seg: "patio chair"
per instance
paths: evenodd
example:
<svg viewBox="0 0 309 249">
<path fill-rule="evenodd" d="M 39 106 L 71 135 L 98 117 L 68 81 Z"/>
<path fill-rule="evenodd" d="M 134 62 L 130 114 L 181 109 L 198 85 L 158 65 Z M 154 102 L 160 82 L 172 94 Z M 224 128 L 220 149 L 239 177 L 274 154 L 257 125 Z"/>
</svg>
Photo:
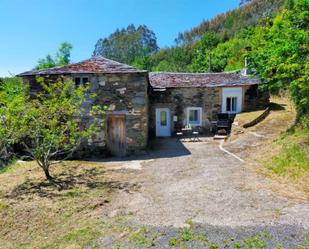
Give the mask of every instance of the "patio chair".
<svg viewBox="0 0 309 249">
<path fill-rule="evenodd" d="M 216 135 L 228 135 L 229 133 L 231 124 L 230 123 L 230 119 L 229 114 L 225 113 L 219 113 L 217 116 L 218 119 L 216 123 Z"/>
<path fill-rule="evenodd" d="M 190 141 L 195 142 L 201 141 L 200 140 L 199 136 L 201 132 L 201 127 L 197 126 L 199 127 L 195 127 L 192 131 L 192 140 Z"/>
<path fill-rule="evenodd" d="M 178 141 L 183 137 L 183 132 L 176 132 L 176 134 Z"/>
</svg>

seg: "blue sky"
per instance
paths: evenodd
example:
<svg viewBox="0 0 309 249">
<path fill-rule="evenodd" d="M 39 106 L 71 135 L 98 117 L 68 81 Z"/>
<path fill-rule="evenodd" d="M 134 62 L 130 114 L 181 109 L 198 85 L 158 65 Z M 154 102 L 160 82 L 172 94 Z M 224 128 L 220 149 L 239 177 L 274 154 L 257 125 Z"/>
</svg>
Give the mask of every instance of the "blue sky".
<svg viewBox="0 0 309 249">
<path fill-rule="evenodd" d="M 49 53 L 54 54 L 61 42 L 68 41 L 73 45 L 72 58 L 73 63 L 91 56 L 95 44 L 98 38 L 107 36 L 118 28 L 125 27 L 129 24 L 145 24 L 156 33 L 159 47 L 163 47 L 172 45 L 179 32 L 189 29 L 199 24 L 202 20 L 211 18 L 220 13 L 238 6 L 240 0 L 115 0 L 0 0 L 0 76 L 6 76 L 10 73 L 16 74 L 33 68 L 39 58 L 45 57 Z"/>
</svg>

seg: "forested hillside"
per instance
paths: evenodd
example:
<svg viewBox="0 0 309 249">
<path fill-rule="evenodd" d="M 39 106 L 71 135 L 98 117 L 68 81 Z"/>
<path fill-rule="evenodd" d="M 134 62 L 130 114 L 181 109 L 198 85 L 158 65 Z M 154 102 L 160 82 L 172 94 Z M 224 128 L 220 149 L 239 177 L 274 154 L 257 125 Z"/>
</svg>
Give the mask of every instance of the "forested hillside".
<svg viewBox="0 0 309 249">
<path fill-rule="evenodd" d="M 210 20 L 206 20 L 197 26 L 187 31 L 180 33 L 179 34 L 175 41 L 177 45 L 188 44 L 198 40 L 207 32 L 212 31 L 219 35 L 223 40 L 229 39 L 235 36 L 235 34 L 245 27 L 249 27 L 263 22 L 277 14 L 279 9 L 285 1 L 283 0 L 253 0 L 249 1 L 241 1 L 239 8 L 221 14 Z"/>
<path fill-rule="evenodd" d="M 97 42 L 93 53 L 94 57 L 99 55 L 118 61 L 129 64 L 133 62 L 136 57 L 147 56 L 157 51 L 158 49 L 155 33 L 149 29 L 146 25 L 141 25 L 136 28 L 132 23 L 126 28 L 120 30 L 118 29 L 107 38 L 100 38 Z"/>
</svg>

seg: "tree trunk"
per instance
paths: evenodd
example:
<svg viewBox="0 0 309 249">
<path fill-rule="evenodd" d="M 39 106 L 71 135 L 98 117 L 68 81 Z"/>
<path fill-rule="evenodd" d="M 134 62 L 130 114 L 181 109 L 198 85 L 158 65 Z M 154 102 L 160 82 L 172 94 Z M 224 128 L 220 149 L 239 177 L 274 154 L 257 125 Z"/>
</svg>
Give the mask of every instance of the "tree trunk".
<svg viewBox="0 0 309 249">
<path fill-rule="evenodd" d="M 45 175 L 46 179 L 51 180 L 54 178 L 50 175 L 49 171 L 49 167 L 48 166 L 44 166 L 43 168 Z"/>
</svg>

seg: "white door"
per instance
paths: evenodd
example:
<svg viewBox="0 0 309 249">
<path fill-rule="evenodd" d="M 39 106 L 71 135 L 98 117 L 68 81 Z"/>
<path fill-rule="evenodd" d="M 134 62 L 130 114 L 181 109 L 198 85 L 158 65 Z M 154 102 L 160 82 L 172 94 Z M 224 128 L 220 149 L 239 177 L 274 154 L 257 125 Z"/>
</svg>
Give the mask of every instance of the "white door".
<svg viewBox="0 0 309 249">
<path fill-rule="evenodd" d="M 159 137 L 166 137 L 171 136 L 171 121 L 170 110 L 167 108 L 157 108 L 156 111 L 156 136 Z"/>
<path fill-rule="evenodd" d="M 238 113 L 242 111 L 242 88 L 236 87 L 232 88 L 223 88 L 222 91 L 222 112 L 225 113 Z"/>
</svg>

